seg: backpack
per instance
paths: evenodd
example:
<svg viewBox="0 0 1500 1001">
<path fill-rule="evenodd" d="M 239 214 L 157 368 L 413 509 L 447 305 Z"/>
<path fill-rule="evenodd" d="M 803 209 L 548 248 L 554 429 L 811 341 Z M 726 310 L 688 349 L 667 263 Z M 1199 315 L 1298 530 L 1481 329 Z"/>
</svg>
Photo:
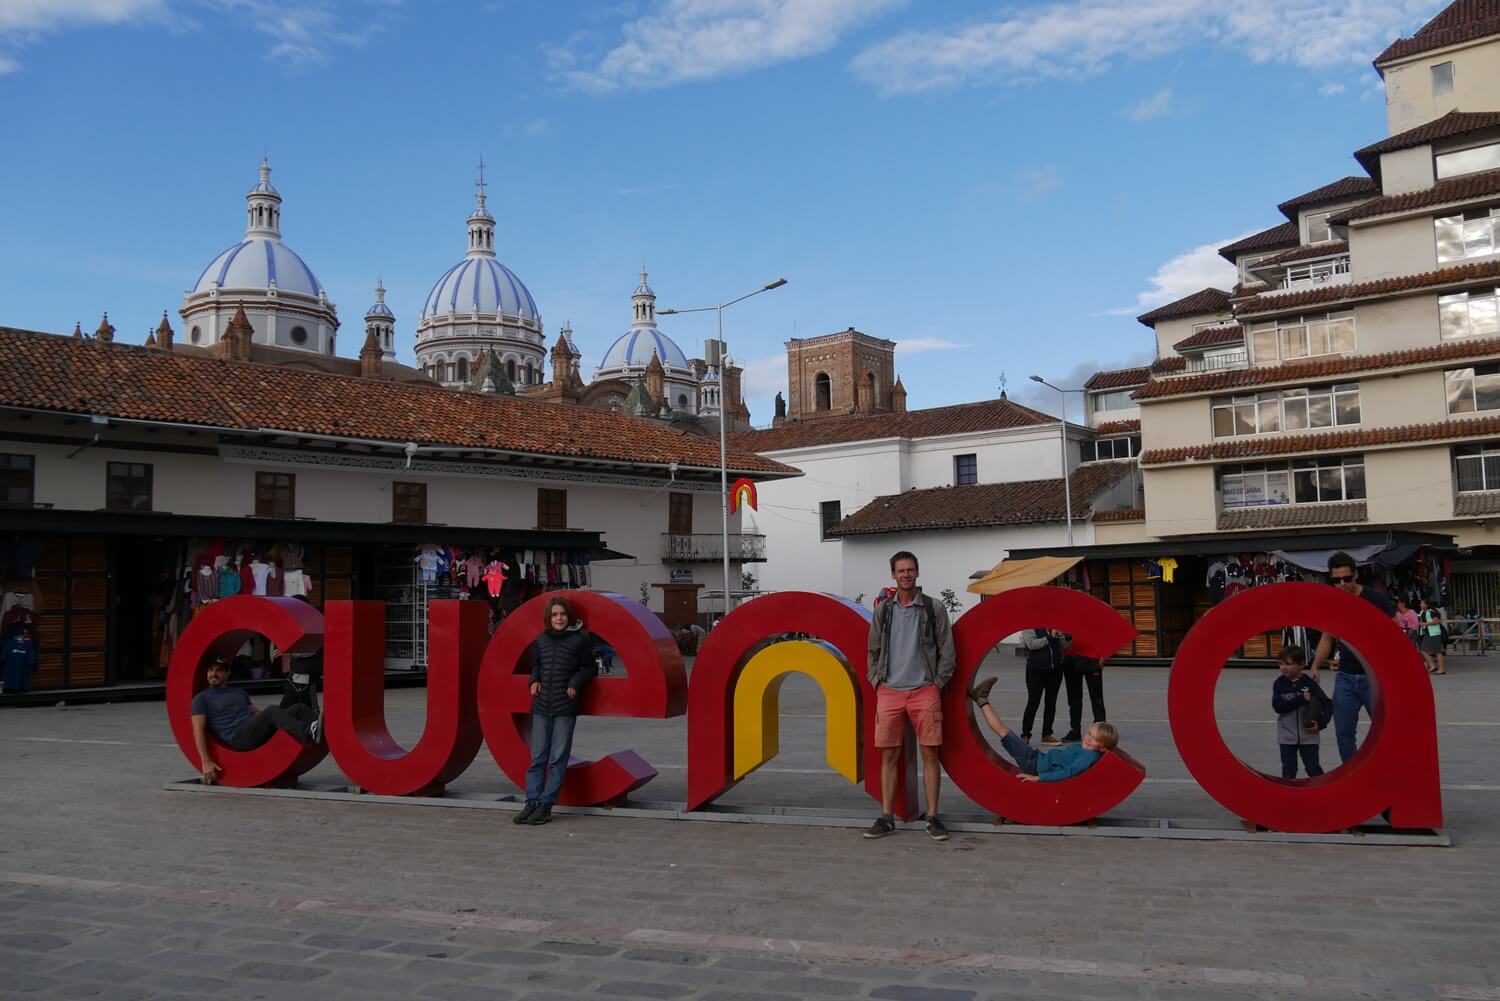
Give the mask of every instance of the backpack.
<svg viewBox="0 0 1500 1001">
<path fill-rule="evenodd" d="M 935 611 L 935 600 L 924 593 L 919 593 L 919 598 L 923 605 L 927 616 L 927 626 L 928 638 L 935 652 L 938 648 L 936 636 Z M 882 628 L 884 645 L 888 651 L 891 626 L 891 613 L 887 613 Z M 891 598 L 885 603 L 894 603 L 894 593 Z"/>
</svg>

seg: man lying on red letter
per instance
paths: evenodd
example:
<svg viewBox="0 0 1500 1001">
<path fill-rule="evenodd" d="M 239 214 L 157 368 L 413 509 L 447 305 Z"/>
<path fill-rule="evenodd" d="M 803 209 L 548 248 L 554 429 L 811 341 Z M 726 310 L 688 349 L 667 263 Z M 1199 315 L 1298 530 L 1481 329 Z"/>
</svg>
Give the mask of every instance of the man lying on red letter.
<svg viewBox="0 0 1500 1001">
<path fill-rule="evenodd" d="M 201 765 L 202 779 L 205 784 L 214 784 L 221 769 L 211 756 L 207 734 L 210 729 L 225 745 L 236 751 L 250 751 L 266 743 L 280 729 L 304 744 L 317 744 L 322 737 L 320 719 L 307 705 L 297 704 L 287 708 L 273 707 L 263 710 L 253 705 L 243 689 L 228 686 L 229 667 L 225 657 L 215 657 L 207 667 L 208 686 L 194 696 L 191 706 L 193 734 Z"/>
<path fill-rule="evenodd" d="M 975 686 L 969 693 L 969 698 L 979 706 L 986 724 L 1001 738 L 1002 746 L 1015 761 L 1021 772 L 1020 780 L 1032 782 L 1050 782 L 1061 781 L 1081 774 L 1098 761 L 1104 752 L 1114 749 L 1118 743 L 1118 733 L 1114 726 L 1106 722 L 1095 722 L 1083 735 L 1080 744 L 1070 744 L 1049 752 L 1039 752 L 1013 733 L 990 705 L 988 694 L 998 679 L 991 678 Z"/>
</svg>

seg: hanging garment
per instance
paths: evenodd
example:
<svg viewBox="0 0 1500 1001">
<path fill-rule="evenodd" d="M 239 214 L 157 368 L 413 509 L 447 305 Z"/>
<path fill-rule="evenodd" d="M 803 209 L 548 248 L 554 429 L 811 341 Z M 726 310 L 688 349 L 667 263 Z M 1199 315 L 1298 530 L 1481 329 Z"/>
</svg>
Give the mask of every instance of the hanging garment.
<svg viewBox="0 0 1500 1001">
<path fill-rule="evenodd" d="M 34 608 L 33 597 L 31 591 L 13 590 L 6 593 L 4 599 L 0 603 L 0 618 L 9 613 L 11 609 L 19 605 L 29 609 Z"/>
<path fill-rule="evenodd" d="M 263 593 L 269 596 L 284 596 L 285 576 L 279 567 L 269 564 L 265 577 Z"/>
<path fill-rule="evenodd" d="M 472 589 L 478 586 L 481 581 L 484 571 L 484 561 L 477 555 L 470 555 L 463 563 L 465 574 L 465 582 L 468 588 Z"/>
<path fill-rule="evenodd" d="M 249 562 L 242 562 L 239 569 L 240 577 L 240 593 L 247 594 L 251 594 L 255 593 L 255 578 L 250 566 Z"/>
<path fill-rule="evenodd" d="M 7 638 L 0 647 L 0 687 L 12 692 L 26 692 L 29 688 L 30 677 L 37 665 L 38 659 L 36 646 L 30 633 L 18 633 Z"/>
<path fill-rule="evenodd" d="M 304 557 L 302 544 L 288 542 L 280 544 L 281 562 L 284 570 L 304 570 Z"/>
<path fill-rule="evenodd" d="M 308 586 L 305 572 L 299 569 L 295 570 L 287 569 L 284 573 L 284 592 L 286 597 L 296 597 L 308 594 Z"/>
<path fill-rule="evenodd" d="M 224 566 L 218 572 L 218 597 L 223 598 L 231 597 L 240 593 L 241 583 L 239 571 L 231 566 Z"/>
<path fill-rule="evenodd" d="M 500 596 L 506 577 L 504 565 L 497 561 L 493 561 L 486 567 L 483 577 L 489 596 L 493 598 Z"/>
<path fill-rule="evenodd" d="M 1163 557 L 1156 561 L 1160 567 L 1162 580 L 1166 583 L 1174 583 L 1174 575 L 1178 565 L 1178 561 L 1174 558 L 1170 557 Z"/>
<path fill-rule="evenodd" d="M 252 594 L 266 596 L 266 585 L 271 566 L 257 560 L 248 565 L 252 578 Z"/>
<path fill-rule="evenodd" d="M 210 566 L 204 565 L 192 577 L 193 594 L 193 606 L 197 607 L 209 601 L 216 600 L 219 596 L 219 578 L 216 572 Z"/>
<path fill-rule="evenodd" d="M 1206 583 L 1209 590 L 1210 600 L 1213 604 L 1217 604 L 1223 600 L 1228 580 L 1228 569 L 1225 563 L 1217 561 L 1209 566 L 1206 577 Z"/>
</svg>

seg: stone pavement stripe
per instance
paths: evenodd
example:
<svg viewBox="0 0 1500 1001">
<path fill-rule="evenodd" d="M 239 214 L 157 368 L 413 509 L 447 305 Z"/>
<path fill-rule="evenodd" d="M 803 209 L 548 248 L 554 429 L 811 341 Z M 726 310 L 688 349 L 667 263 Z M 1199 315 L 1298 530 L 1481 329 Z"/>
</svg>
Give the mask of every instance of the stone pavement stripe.
<svg viewBox="0 0 1500 1001">
<path fill-rule="evenodd" d="M 869 964 L 970 973 L 1054 975 L 1178 986 L 1220 987 L 1238 985 L 1296 991 L 1306 990 L 1311 983 L 1301 976 L 1204 966 L 1081 961 L 1053 957 L 903 948 L 641 928 L 630 929 L 595 926 L 568 926 L 560 922 L 511 919 L 360 903 L 196 891 L 52 875 L 0 872 L 0 884 L 38 886 L 96 894 L 130 895 L 272 911 L 370 917 L 393 921 L 511 932 L 545 932 L 550 935 L 635 944 L 664 945 L 791 958 L 807 963 L 828 962 Z M 326 976 L 328 970 L 251 960 L 229 969 L 231 973 L 292 981 Z M 1500 1001 L 1500 990 L 1448 984 L 1409 984 L 1420 996 L 1448 998 L 1457 1001 Z M 1321 993 L 1335 997 L 1367 991 L 1370 983 L 1352 978 L 1321 977 L 1315 983 Z M 635 987 L 634 982 L 620 981 L 613 984 L 622 995 Z"/>
</svg>

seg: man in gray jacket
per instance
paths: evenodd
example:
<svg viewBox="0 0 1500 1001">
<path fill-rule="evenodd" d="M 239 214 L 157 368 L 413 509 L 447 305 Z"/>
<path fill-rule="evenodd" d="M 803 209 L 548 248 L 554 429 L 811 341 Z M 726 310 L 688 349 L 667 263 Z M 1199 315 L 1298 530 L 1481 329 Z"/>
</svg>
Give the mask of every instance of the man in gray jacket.
<svg viewBox="0 0 1500 1001">
<path fill-rule="evenodd" d="M 951 629 L 945 608 L 917 589 L 918 561 L 913 553 L 901 550 L 890 558 L 890 567 L 896 587 L 894 596 L 875 607 L 868 640 L 868 678 L 877 695 L 874 743 L 882 749 L 882 814 L 864 834 L 864 838 L 881 838 L 894 832 L 894 802 L 907 720 L 911 721 L 921 753 L 927 812 L 927 834 L 941 842 L 950 836 L 937 815 L 941 776 L 939 757 L 943 726 L 941 690 L 954 674 L 956 660 Z"/>
</svg>

